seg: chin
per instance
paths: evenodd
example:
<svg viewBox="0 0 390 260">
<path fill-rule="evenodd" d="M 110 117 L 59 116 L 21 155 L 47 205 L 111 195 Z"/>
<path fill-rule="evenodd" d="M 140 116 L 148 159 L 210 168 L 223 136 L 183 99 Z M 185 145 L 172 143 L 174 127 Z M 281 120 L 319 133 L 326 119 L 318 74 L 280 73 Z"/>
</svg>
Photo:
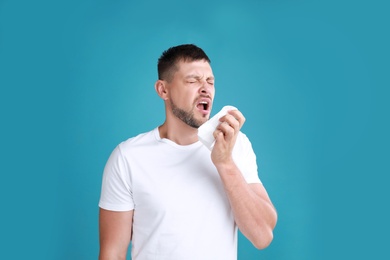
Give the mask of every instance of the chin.
<svg viewBox="0 0 390 260">
<path fill-rule="evenodd" d="M 203 118 L 205 119 L 199 121 L 199 127 L 205 123 L 209 120 L 208 116 L 207 118 Z"/>
</svg>

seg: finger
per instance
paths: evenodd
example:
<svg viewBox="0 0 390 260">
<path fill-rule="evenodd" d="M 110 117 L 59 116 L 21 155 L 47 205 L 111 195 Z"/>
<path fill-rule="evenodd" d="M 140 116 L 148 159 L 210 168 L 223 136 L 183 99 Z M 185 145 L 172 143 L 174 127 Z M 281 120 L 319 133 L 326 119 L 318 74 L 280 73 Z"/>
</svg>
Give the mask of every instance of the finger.
<svg viewBox="0 0 390 260">
<path fill-rule="evenodd" d="M 219 120 L 223 123 L 226 123 L 230 125 L 235 131 L 239 131 L 240 129 L 240 122 L 232 115 L 228 114 L 226 115 Z"/>
<path fill-rule="evenodd" d="M 230 110 L 229 109 L 228 114 L 233 116 L 239 123 L 240 124 L 240 128 L 242 127 L 245 122 L 246 119 L 245 118 L 242 113 L 238 110 Z"/>
<path fill-rule="evenodd" d="M 229 114 L 227 115 L 226 115 L 225 119 L 227 123 L 235 129 L 235 131 L 239 131 L 241 127 L 241 125 L 237 118 L 230 114 Z"/>
<path fill-rule="evenodd" d="M 220 129 L 219 131 L 218 129 L 214 131 L 213 134 L 213 135 L 216 140 L 216 142 L 221 142 L 224 138 L 224 134 Z"/>
<path fill-rule="evenodd" d="M 226 140 L 231 140 L 234 136 L 236 132 L 235 128 L 230 125 L 227 121 L 220 123 L 217 129 L 222 132 L 225 137 Z"/>
</svg>

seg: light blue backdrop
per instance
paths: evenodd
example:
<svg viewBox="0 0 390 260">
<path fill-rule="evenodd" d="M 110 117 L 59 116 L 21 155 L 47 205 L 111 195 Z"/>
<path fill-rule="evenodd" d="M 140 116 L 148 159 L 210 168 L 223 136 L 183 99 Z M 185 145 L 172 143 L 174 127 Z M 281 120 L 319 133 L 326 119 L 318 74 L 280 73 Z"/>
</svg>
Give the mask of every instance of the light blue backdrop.
<svg viewBox="0 0 390 260">
<path fill-rule="evenodd" d="M 13 1 L 1 0 L 0 5 L 0 111 L 1 115 L 0 244 L 1 259 L 98 259 L 98 202 L 103 167 L 112 149 L 120 142 L 141 132 L 147 131 L 164 122 L 163 104 L 154 92 L 157 57 L 168 47 L 183 43 L 196 43 L 210 55 L 216 79 L 217 96 L 214 106 L 217 110 L 227 104 L 237 106 L 247 118 L 243 131 L 248 135 L 258 156 L 259 174 L 278 211 L 279 219 L 273 243 L 266 250 L 258 251 L 241 235 L 239 241 L 239 259 L 311 260 L 316 259 L 382 259 L 387 254 L 388 215 L 389 135 L 389 5 L 379 1 L 202 1 L 109 1 L 105 0 L 53 1 Z"/>
</svg>

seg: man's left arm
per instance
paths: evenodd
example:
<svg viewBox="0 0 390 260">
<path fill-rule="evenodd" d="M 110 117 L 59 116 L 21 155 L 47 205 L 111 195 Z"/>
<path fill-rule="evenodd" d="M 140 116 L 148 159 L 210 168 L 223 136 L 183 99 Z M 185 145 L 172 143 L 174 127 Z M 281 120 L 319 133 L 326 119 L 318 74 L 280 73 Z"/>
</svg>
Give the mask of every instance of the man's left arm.
<svg viewBox="0 0 390 260">
<path fill-rule="evenodd" d="M 239 132 L 245 121 L 244 116 L 237 110 L 232 110 L 225 116 L 220 119 L 221 123 L 214 133 L 216 140 L 211 156 L 213 162 L 219 173 L 232 209 L 236 223 L 241 232 L 249 239 L 256 248 L 261 249 L 266 248 L 271 242 L 273 238 L 273 230 L 275 227 L 277 219 L 277 213 L 263 185 L 259 183 L 249 184 L 246 181 L 232 158 L 232 152 Z"/>
</svg>

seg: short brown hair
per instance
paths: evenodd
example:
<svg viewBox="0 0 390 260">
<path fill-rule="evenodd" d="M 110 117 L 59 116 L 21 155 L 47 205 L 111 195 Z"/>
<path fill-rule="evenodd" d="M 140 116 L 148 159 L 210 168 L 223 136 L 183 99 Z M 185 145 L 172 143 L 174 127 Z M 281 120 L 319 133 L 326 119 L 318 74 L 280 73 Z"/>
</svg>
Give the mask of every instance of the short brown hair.
<svg viewBox="0 0 390 260">
<path fill-rule="evenodd" d="M 182 45 L 174 46 L 164 51 L 158 60 L 158 78 L 161 80 L 165 80 L 169 81 L 172 80 L 173 74 L 178 69 L 177 64 L 178 61 L 186 61 L 184 62 L 191 61 L 204 60 L 209 63 L 211 62 L 209 58 L 204 51 L 200 48 L 193 44 L 184 44 Z"/>
</svg>

